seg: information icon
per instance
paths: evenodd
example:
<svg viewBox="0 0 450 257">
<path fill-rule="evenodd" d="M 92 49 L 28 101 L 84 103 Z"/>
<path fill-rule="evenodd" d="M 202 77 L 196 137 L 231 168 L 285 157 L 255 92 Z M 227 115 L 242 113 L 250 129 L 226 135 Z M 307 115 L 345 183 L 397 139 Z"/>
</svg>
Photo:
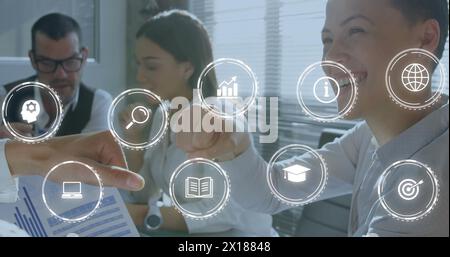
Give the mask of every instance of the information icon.
<svg viewBox="0 0 450 257">
<path fill-rule="evenodd" d="M 313 88 L 313 92 L 315 97 L 319 102 L 327 104 L 332 103 L 336 101 L 339 95 L 340 91 L 339 83 L 333 78 L 326 76 L 321 78 L 316 81 Z M 333 92 L 334 88 L 336 91 L 336 93 Z"/>
<path fill-rule="evenodd" d="M 331 61 L 319 61 L 307 67 L 300 76 L 297 82 L 297 97 L 299 105 L 305 114 L 318 121 L 325 122 L 333 122 L 337 120 L 345 118 L 351 111 L 355 105 L 358 93 L 357 81 L 349 69 L 339 63 Z M 311 101 L 312 95 L 317 101 Z"/>
</svg>

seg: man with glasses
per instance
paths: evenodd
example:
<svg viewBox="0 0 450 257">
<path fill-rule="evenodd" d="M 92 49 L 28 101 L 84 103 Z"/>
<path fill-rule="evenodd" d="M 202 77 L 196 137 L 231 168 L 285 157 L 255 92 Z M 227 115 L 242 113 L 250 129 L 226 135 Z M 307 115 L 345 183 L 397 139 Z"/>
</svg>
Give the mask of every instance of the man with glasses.
<svg viewBox="0 0 450 257">
<path fill-rule="evenodd" d="M 81 46 L 81 30 L 79 24 L 71 17 L 57 13 L 51 13 L 40 18 L 33 26 L 31 31 L 32 47 L 28 56 L 37 75 L 5 85 L 0 90 L 7 92 L 23 82 L 36 81 L 43 83 L 54 89 L 61 99 L 64 111 L 64 118 L 56 135 L 61 136 L 102 130 L 107 129 L 107 112 L 112 100 L 111 96 L 104 90 L 90 88 L 81 82 L 82 72 L 88 58 L 88 48 Z M 15 96 L 9 106 L 17 106 L 13 112 L 8 114 L 11 126 L 25 134 L 38 135 L 45 132 L 56 116 L 56 107 L 52 100 L 37 90 L 24 90 L 19 96 Z M 33 126 L 24 123 L 20 116 L 22 106 L 18 106 L 26 99 L 31 98 L 41 101 L 41 113 Z M 3 125 L 0 129 L 0 137 L 10 137 L 9 133 L 4 129 Z"/>
</svg>

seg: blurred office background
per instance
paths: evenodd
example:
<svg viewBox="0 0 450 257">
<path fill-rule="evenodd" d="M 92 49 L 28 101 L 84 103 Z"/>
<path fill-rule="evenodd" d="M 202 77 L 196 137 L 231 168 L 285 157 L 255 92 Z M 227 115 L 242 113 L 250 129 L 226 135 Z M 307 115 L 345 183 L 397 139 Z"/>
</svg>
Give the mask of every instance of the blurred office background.
<svg viewBox="0 0 450 257">
<path fill-rule="evenodd" d="M 279 137 L 275 143 L 261 145 L 255 140 L 258 149 L 266 160 L 279 148 L 292 143 L 305 144 L 315 148 L 334 138 L 355 124 L 351 122 L 337 122 L 326 124 L 316 122 L 305 116 L 301 110 L 296 97 L 296 86 L 298 78 L 304 69 L 311 64 L 321 60 L 322 46 L 320 35 L 324 20 L 326 1 L 318 0 L 126 0 L 0 0 L 0 85 L 33 74 L 27 55 L 30 45 L 30 30 L 33 23 L 44 14 L 57 11 L 73 16 L 82 26 L 84 42 L 91 50 L 89 64 L 85 71 L 84 80 L 87 84 L 107 90 L 114 96 L 128 87 L 134 87 L 135 64 L 133 48 L 135 33 L 144 20 L 162 10 L 176 8 L 189 10 L 201 19 L 209 31 L 213 44 L 215 58 L 227 57 L 241 59 L 251 67 L 257 76 L 261 95 L 279 97 Z M 339 236 L 346 236 L 349 196 L 344 196 L 301 208 L 297 208 L 274 216 L 274 227 L 284 236 L 320 235 Z M 442 62 L 447 71 L 449 70 L 448 41 Z"/>
</svg>

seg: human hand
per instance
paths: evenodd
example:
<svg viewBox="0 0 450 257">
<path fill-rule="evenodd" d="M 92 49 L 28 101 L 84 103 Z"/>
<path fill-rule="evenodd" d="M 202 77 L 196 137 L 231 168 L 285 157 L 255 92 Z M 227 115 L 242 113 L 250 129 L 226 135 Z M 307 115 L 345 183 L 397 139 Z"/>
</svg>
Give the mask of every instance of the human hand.
<svg viewBox="0 0 450 257">
<path fill-rule="evenodd" d="M 33 131 L 32 125 L 24 123 L 18 122 L 13 122 L 15 123 L 10 123 L 10 126 L 21 135 L 31 137 L 32 135 L 32 129 Z M 14 136 L 7 130 L 5 125 L 3 124 L 1 125 L 0 126 L 0 138 L 5 138 L 14 139 Z"/>
<path fill-rule="evenodd" d="M 85 135 L 77 135 L 53 138 L 43 143 L 33 145 L 12 141 L 8 142 L 5 147 L 5 153 L 12 176 L 31 175 L 37 175 L 44 176 L 57 164 L 67 161 L 78 161 L 93 167 L 100 177 L 105 186 L 111 186 L 127 190 L 137 191 L 143 188 L 145 182 L 141 176 L 133 172 L 128 170 L 121 148 L 115 141 L 113 137 L 109 131 Z M 95 185 L 98 183 L 92 176 L 89 176 L 90 171 L 81 167 L 77 168 L 75 167 L 69 178 L 65 177 L 52 176 L 52 180 L 59 182 L 65 181 L 69 179 Z"/>
<path fill-rule="evenodd" d="M 203 122 L 200 120 L 193 120 L 196 115 L 192 115 L 194 111 L 199 111 L 203 114 L 199 116 L 202 117 L 213 114 L 208 113 L 203 109 L 199 110 L 195 110 L 202 107 L 194 105 L 182 111 L 181 116 L 186 115 L 190 115 L 190 117 L 192 131 L 201 131 L 199 132 L 180 132 L 176 134 L 176 146 L 186 152 L 189 158 L 202 158 L 213 159 L 217 161 L 225 161 L 233 159 L 245 151 L 250 145 L 251 141 L 248 133 L 240 132 L 225 132 L 225 127 L 234 127 L 235 124 L 227 124 L 232 123 L 235 121 L 228 119 L 223 119 L 219 117 L 215 117 L 216 121 L 223 125 L 222 126 L 220 131 L 206 131 L 200 128 L 194 128 L 194 126 L 198 126 Z"/>
</svg>

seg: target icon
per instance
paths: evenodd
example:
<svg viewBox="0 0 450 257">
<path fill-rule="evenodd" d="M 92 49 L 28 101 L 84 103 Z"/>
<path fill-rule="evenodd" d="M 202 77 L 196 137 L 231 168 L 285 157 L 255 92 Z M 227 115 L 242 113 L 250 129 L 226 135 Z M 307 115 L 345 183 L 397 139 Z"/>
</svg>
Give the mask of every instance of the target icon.
<svg viewBox="0 0 450 257">
<path fill-rule="evenodd" d="M 398 161 L 387 167 L 380 177 L 380 182 L 377 187 L 379 197 L 381 205 L 386 211 L 391 216 L 402 221 L 415 221 L 420 219 L 429 214 L 438 202 L 439 192 L 439 183 L 434 172 L 426 165 L 416 160 L 408 159 Z"/>
<path fill-rule="evenodd" d="M 423 179 L 418 182 L 412 179 L 404 179 L 399 183 L 398 188 L 398 193 L 401 198 L 408 201 L 411 200 L 415 199 L 418 195 L 420 190 L 419 189 L 419 185 L 423 184 Z"/>
</svg>

